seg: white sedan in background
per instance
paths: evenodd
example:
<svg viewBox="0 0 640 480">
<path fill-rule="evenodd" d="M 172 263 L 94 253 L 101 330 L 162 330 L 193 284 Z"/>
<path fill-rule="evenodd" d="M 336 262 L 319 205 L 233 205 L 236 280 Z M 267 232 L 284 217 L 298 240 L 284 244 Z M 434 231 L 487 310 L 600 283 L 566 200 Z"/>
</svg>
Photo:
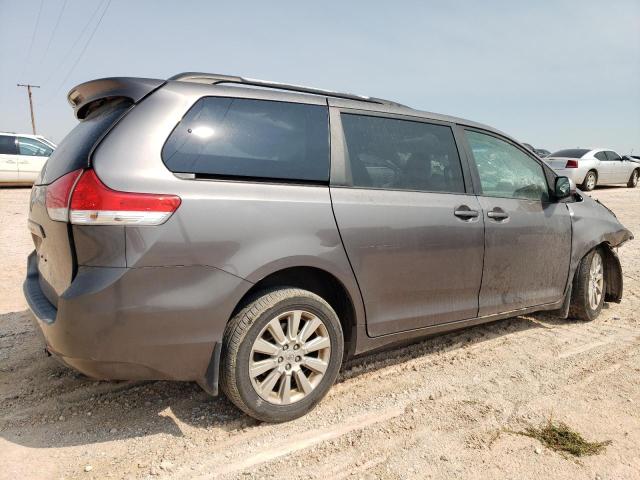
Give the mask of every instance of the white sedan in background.
<svg viewBox="0 0 640 480">
<path fill-rule="evenodd" d="M 558 175 L 570 177 L 582 190 L 591 191 L 598 185 L 626 184 L 629 188 L 636 188 L 640 174 L 640 164 L 623 158 L 614 151 L 606 149 L 566 149 L 555 152 L 543 159 Z"/>
<path fill-rule="evenodd" d="M 17 185 L 29 185 L 33 184 L 45 163 L 56 147 L 52 142 L 43 137 L 36 135 L 6 133 L 0 132 L 0 184 Z"/>
</svg>

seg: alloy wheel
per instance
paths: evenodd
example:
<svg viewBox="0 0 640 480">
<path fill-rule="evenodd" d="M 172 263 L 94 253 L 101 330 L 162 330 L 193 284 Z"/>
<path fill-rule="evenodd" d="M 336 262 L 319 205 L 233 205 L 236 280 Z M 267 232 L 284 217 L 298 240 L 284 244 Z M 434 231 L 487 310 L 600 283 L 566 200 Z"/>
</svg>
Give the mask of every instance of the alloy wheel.
<svg viewBox="0 0 640 480">
<path fill-rule="evenodd" d="M 588 289 L 588 297 L 589 305 L 592 310 L 596 310 L 599 306 L 602 298 L 604 282 L 602 258 L 598 252 L 595 252 L 593 256 L 589 272 Z"/>
<path fill-rule="evenodd" d="M 595 188 L 596 180 L 595 174 L 591 173 L 589 173 L 587 179 L 587 187 L 590 191 L 591 190 L 594 188 Z"/>
<path fill-rule="evenodd" d="M 249 364 L 249 374 L 253 388 L 260 397 L 271 404 L 284 405 L 295 403 L 305 398 L 320 384 L 328 367 L 331 354 L 331 342 L 327 328 L 321 319 L 313 313 L 303 310 L 292 310 L 280 314 L 269 321 L 261 331 L 252 345 Z"/>
</svg>

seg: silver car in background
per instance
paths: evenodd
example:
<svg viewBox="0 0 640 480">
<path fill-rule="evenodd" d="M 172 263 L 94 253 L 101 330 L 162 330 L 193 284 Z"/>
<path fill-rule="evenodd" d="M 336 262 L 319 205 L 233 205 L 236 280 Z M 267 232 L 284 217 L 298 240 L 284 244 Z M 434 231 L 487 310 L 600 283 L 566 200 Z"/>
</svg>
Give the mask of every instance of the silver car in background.
<svg viewBox="0 0 640 480">
<path fill-rule="evenodd" d="M 605 149 L 565 149 L 553 153 L 543 160 L 560 176 L 567 176 L 580 186 L 582 190 L 589 191 L 593 190 L 596 185 L 626 184 L 630 188 L 636 188 L 640 172 L 640 164 L 622 157 L 614 151 Z"/>
</svg>

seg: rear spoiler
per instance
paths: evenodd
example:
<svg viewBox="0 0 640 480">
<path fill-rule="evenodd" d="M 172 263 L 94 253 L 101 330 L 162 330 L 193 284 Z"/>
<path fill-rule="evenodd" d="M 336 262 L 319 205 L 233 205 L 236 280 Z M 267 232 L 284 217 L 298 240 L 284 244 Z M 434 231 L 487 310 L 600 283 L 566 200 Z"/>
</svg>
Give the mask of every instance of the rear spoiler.
<svg viewBox="0 0 640 480">
<path fill-rule="evenodd" d="M 98 106 L 110 100 L 126 98 L 135 104 L 164 84 L 165 80 L 145 78 L 125 77 L 111 77 L 86 82 L 79 85 L 70 90 L 67 96 L 69 102 L 74 110 L 76 118 L 79 120 L 86 118 L 88 114 Z"/>
</svg>

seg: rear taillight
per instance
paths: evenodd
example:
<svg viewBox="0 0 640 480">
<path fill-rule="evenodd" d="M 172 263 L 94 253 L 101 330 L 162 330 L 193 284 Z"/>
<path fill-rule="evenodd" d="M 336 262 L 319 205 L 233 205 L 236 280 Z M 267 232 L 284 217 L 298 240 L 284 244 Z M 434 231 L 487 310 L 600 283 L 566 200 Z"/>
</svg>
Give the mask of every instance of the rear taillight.
<svg viewBox="0 0 640 480">
<path fill-rule="evenodd" d="M 578 168 L 578 160 L 573 159 L 569 159 L 566 164 L 565 167 L 566 168 Z"/>
<path fill-rule="evenodd" d="M 52 220 L 64 222 L 68 221 L 68 208 L 71 195 L 73 188 L 83 171 L 82 168 L 68 173 L 46 187 L 46 207 L 48 215 Z"/>
<path fill-rule="evenodd" d="M 47 187 L 47 208 L 49 213 L 49 189 L 68 176 L 75 174 L 74 180 L 70 184 L 72 188 L 67 193 L 64 211 L 59 212 L 56 218 L 49 214 L 52 219 L 60 221 L 69 221 L 73 224 L 106 225 L 158 225 L 164 223 L 180 205 L 181 201 L 180 197 L 174 195 L 122 192 L 113 190 L 104 185 L 92 169 L 88 169 L 83 172 L 81 170 L 68 174 Z M 64 204 L 61 196 L 59 204 Z M 80 180 L 76 179 L 81 172 Z"/>
</svg>

